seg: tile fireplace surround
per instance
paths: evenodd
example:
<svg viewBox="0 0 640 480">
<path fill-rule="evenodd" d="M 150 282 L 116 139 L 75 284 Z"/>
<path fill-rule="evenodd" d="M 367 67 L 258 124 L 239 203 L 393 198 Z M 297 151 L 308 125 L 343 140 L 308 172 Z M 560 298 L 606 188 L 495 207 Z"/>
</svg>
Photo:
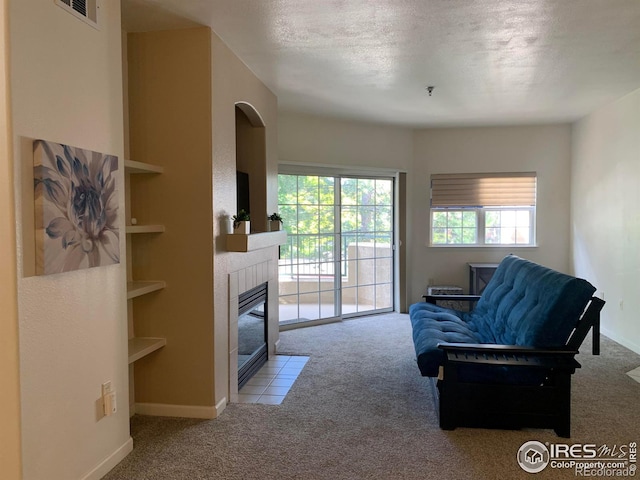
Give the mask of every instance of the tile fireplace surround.
<svg viewBox="0 0 640 480">
<path fill-rule="evenodd" d="M 275 339 L 277 339 L 277 328 L 278 289 L 277 266 L 276 261 L 270 260 L 254 264 L 233 272 L 229 274 L 229 375 L 229 389 L 230 401 L 234 403 L 238 402 L 238 295 L 266 282 L 268 285 L 268 306 L 269 330 L 267 346 L 269 355 L 275 355 Z M 274 336 L 274 327 L 276 330 Z"/>
</svg>

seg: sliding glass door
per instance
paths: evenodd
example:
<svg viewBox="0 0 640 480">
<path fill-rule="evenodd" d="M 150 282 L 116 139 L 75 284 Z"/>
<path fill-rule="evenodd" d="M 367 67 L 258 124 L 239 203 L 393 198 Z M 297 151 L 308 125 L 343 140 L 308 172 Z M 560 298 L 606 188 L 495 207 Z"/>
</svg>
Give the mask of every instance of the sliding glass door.
<svg viewBox="0 0 640 480">
<path fill-rule="evenodd" d="M 341 178 L 341 312 L 343 316 L 350 314 L 387 310 L 392 310 L 393 303 L 393 181 L 389 179 L 351 178 Z"/>
<path fill-rule="evenodd" d="M 279 212 L 283 219 L 283 225 L 288 234 L 287 244 L 280 247 L 279 273 L 280 323 L 287 323 L 316 320 L 335 317 L 339 315 L 336 301 L 339 287 L 339 265 L 336 247 L 339 243 L 338 227 L 336 220 L 338 211 L 336 181 L 334 177 L 320 176 L 279 175 Z"/>
<path fill-rule="evenodd" d="M 279 175 L 279 211 L 284 220 L 284 227 L 288 234 L 288 243 L 281 247 L 279 264 L 280 312 L 280 324 L 323 320 L 339 317 L 392 310 L 393 303 L 393 178 L 363 178 L 313 175 Z"/>
</svg>

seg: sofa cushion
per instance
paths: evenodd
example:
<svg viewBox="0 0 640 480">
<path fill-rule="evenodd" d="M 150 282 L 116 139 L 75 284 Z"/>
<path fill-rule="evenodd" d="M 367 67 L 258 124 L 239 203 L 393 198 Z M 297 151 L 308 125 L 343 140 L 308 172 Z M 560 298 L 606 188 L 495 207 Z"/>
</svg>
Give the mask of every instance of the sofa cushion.
<svg viewBox="0 0 640 480">
<path fill-rule="evenodd" d="M 551 348 L 564 346 L 595 289 L 589 282 L 553 270 L 515 256 L 511 255 L 504 258 L 496 270 L 493 277 L 485 289 L 476 307 L 465 318 L 471 328 L 478 332 L 483 343 L 490 343 Z"/>
<path fill-rule="evenodd" d="M 413 339 L 419 367 L 424 376 L 438 376 L 438 368 L 443 359 L 443 353 L 438 347 L 438 343 L 445 342 L 481 343 L 478 335 L 466 321 L 461 318 L 455 311 L 427 303 L 420 303 L 410 306 L 410 317 L 413 329 Z"/>
</svg>

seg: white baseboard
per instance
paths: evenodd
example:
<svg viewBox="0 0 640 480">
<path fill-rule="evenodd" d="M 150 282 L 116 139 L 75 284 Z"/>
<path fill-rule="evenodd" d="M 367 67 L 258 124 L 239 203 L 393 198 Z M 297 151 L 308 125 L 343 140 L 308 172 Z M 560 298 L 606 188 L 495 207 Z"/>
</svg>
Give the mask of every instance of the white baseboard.
<svg viewBox="0 0 640 480">
<path fill-rule="evenodd" d="M 607 337 L 638 354 L 640 354 L 640 345 L 633 342 L 631 342 L 608 329 L 601 326 L 601 333 Z"/>
<path fill-rule="evenodd" d="M 220 416 L 226 407 L 227 403 L 227 398 L 225 397 L 218 402 L 215 407 L 217 416 Z"/>
<path fill-rule="evenodd" d="M 114 452 L 101 462 L 95 468 L 82 478 L 82 480 L 98 480 L 104 476 L 127 456 L 133 450 L 133 440 L 130 436 L 127 441 Z"/>
<path fill-rule="evenodd" d="M 227 400 L 224 398 L 214 406 L 202 406 L 180 405 L 165 404 L 145 403 L 135 403 L 135 413 L 142 415 L 158 416 L 177 417 L 190 418 L 213 419 L 218 417 L 222 412 L 226 406 Z"/>
</svg>

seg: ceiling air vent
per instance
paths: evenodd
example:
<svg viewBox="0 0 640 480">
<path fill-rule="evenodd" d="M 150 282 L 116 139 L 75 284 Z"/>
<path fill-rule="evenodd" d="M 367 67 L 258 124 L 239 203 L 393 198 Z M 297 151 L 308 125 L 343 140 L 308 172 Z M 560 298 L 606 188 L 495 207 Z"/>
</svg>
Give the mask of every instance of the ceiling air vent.
<svg viewBox="0 0 640 480">
<path fill-rule="evenodd" d="M 98 0 L 54 0 L 56 4 L 79 19 L 81 19 L 92 26 L 98 29 L 98 11 L 99 9 Z"/>
</svg>

